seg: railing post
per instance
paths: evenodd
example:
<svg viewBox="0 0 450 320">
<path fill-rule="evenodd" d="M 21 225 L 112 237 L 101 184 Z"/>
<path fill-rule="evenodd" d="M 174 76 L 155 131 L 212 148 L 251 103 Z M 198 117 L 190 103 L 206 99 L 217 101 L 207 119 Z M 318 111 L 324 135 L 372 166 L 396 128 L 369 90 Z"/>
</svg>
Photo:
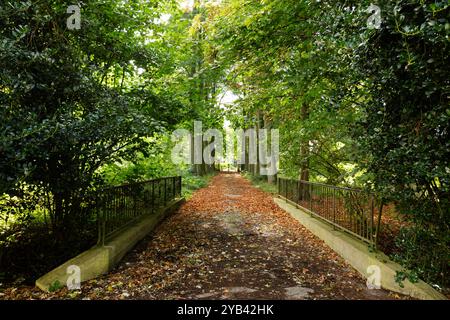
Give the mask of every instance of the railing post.
<svg viewBox="0 0 450 320">
<path fill-rule="evenodd" d="M 104 245 L 103 234 L 103 223 L 104 221 L 102 216 L 103 214 L 101 208 L 98 212 L 97 210 L 98 228 L 98 236 L 97 245 L 102 246 Z"/>
<path fill-rule="evenodd" d="M 100 205 L 97 212 L 98 226 L 98 241 L 97 245 L 102 246 L 104 246 L 105 242 L 106 226 L 106 216 L 105 218 L 106 212 L 105 207 L 107 200 L 106 202 L 104 198 L 105 196 L 103 195 L 99 197 L 101 198 L 100 199 L 96 199 L 97 205 L 100 203 Z"/>
<path fill-rule="evenodd" d="M 335 227 L 336 221 L 336 189 L 333 188 L 333 224 L 334 222 L 333 229 L 337 230 L 336 229 L 336 225 Z"/>
<path fill-rule="evenodd" d="M 287 203 L 287 179 L 284 179 L 284 197 L 286 200 Z"/>
<path fill-rule="evenodd" d="M 164 178 L 164 207 L 166 206 L 167 202 L 167 178 Z"/>
<path fill-rule="evenodd" d="M 176 177 L 172 177 L 172 199 L 173 201 L 176 197 Z"/>
<path fill-rule="evenodd" d="M 152 207 L 151 210 L 153 216 L 155 209 L 155 180 L 153 180 L 152 183 L 151 200 L 151 205 Z"/>
<path fill-rule="evenodd" d="M 369 239 L 372 244 L 374 244 L 373 228 L 374 220 L 374 197 L 375 196 L 371 195 L 371 205 L 370 222 L 370 231 L 368 233 L 370 232 L 370 239 Z"/>
<path fill-rule="evenodd" d="M 130 194 L 130 198 L 133 199 L 133 204 L 132 217 L 137 217 L 138 215 L 138 203 L 140 196 L 138 193 L 139 193 L 139 188 L 137 187 L 135 187 L 136 191 L 133 191 L 133 187 L 131 185 L 129 189 Z M 123 195 L 125 203 L 124 205 L 125 209 L 127 207 L 126 200 L 126 195 Z M 144 192 L 144 189 L 141 191 Z M 144 201 L 145 197 L 143 200 Z M 143 196 L 144 198 L 144 195 Z"/>
<path fill-rule="evenodd" d="M 97 230 L 97 245 L 101 246 L 105 244 L 106 239 L 107 239 L 129 223 L 133 222 L 135 218 L 148 214 L 154 214 L 161 205 L 165 206 L 176 198 L 177 192 L 181 197 L 182 185 L 182 176 L 175 176 L 150 180 L 148 181 L 129 184 L 103 189 L 95 195 L 95 199 L 91 200 L 96 204 L 91 214 L 96 214 Z M 172 186 L 172 190 L 169 195 L 168 189 Z M 164 196 L 160 193 L 164 191 Z M 164 190 L 162 184 L 164 181 Z"/>
<path fill-rule="evenodd" d="M 308 183 L 309 187 L 309 208 L 311 213 L 312 211 L 312 196 L 313 198 L 312 189 L 312 184 L 310 183 Z M 311 215 L 312 217 L 312 212 Z"/>
</svg>

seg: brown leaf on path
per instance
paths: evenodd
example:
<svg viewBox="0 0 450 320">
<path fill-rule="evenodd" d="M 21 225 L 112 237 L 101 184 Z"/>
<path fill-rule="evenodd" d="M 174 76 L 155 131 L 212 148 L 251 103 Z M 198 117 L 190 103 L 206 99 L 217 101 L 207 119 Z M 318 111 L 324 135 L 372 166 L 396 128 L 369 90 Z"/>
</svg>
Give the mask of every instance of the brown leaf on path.
<svg viewBox="0 0 450 320">
<path fill-rule="evenodd" d="M 252 186 L 250 182 L 237 174 L 221 174 L 214 177 L 208 187 L 199 190 L 174 214 L 167 219 L 150 235 L 142 241 L 123 260 L 118 267 L 107 275 L 83 284 L 81 294 L 71 294 L 66 290 L 46 295 L 34 287 L 10 288 L 4 290 L 0 299 L 47 299 L 224 299 L 287 299 L 286 288 L 298 288 L 299 292 L 307 292 L 301 299 L 405 299 L 405 297 L 391 294 L 383 290 L 368 290 L 364 279 L 339 256 L 306 229 L 296 220 L 277 206 L 270 194 Z"/>
</svg>

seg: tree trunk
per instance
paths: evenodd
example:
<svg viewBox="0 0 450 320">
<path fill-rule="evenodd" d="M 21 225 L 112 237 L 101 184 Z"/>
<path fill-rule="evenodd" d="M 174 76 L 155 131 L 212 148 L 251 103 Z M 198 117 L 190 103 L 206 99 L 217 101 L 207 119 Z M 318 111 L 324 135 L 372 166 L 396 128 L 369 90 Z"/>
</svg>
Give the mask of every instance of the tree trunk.
<svg viewBox="0 0 450 320">
<path fill-rule="evenodd" d="M 273 155 L 272 144 L 272 135 L 271 137 L 272 122 L 268 120 L 267 115 L 264 115 L 263 118 L 264 124 L 264 128 L 268 130 L 268 137 L 267 141 L 269 148 L 268 148 L 270 155 L 270 162 L 268 170 L 270 171 L 267 176 L 267 182 L 270 184 L 275 184 L 277 179 L 277 174 L 270 174 L 270 172 L 272 172 L 277 169 L 276 168 L 276 158 L 274 154 Z"/>
<path fill-rule="evenodd" d="M 260 123 L 261 114 L 260 110 L 257 110 L 256 115 L 256 142 L 255 140 L 256 146 L 256 163 L 254 166 L 254 174 L 256 177 L 260 176 L 260 170 L 259 147 L 258 138 L 259 140 Z"/>
<path fill-rule="evenodd" d="M 299 175 L 300 180 L 309 181 L 309 168 L 310 164 L 309 159 L 309 154 L 310 142 L 311 141 L 307 140 L 302 143 L 300 149 L 301 165 Z M 309 200 L 310 197 L 309 190 L 305 184 L 299 184 L 299 200 Z M 303 104 L 301 110 L 301 120 L 306 121 L 309 116 L 309 107 L 307 104 Z"/>
</svg>

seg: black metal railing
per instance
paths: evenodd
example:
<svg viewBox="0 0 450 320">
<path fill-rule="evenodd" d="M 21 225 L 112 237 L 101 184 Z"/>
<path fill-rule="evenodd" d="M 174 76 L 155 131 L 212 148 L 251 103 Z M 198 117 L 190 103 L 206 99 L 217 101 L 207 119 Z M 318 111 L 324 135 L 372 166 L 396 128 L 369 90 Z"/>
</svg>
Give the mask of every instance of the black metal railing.
<svg viewBox="0 0 450 320">
<path fill-rule="evenodd" d="M 331 224 L 336 228 L 343 230 L 372 245 L 376 245 L 376 240 L 378 229 L 376 221 L 378 216 L 380 216 L 380 212 L 375 213 L 375 209 L 377 200 L 372 193 L 357 189 L 335 186 L 319 183 L 282 178 L 278 178 L 278 194 L 283 198 L 297 205 L 309 213 Z"/>
<path fill-rule="evenodd" d="M 153 214 L 163 209 L 167 204 L 176 199 L 181 197 L 181 176 L 155 179 L 143 182 L 128 184 L 105 189 L 99 191 L 96 197 L 96 204 L 95 209 L 98 221 L 98 244 L 103 245 L 105 241 L 141 216 Z"/>
</svg>

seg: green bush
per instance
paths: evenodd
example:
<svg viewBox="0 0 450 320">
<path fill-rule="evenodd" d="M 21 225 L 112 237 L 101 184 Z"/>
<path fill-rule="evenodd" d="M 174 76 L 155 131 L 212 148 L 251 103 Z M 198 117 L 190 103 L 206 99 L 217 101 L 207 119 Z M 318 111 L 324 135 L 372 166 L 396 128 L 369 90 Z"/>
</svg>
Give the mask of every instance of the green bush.
<svg viewBox="0 0 450 320">
<path fill-rule="evenodd" d="M 450 235 L 447 233 L 443 233 L 431 228 L 416 226 L 412 227 L 405 227 L 401 229 L 396 241 L 397 250 L 393 257 L 394 261 L 399 263 L 410 271 L 403 271 L 397 275 L 397 280 L 401 281 L 407 278 L 413 282 L 419 278 L 431 284 L 438 284 L 445 287 L 449 286 L 450 282 L 447 276 L 450 270 Z"/>
<path fill-rule="evenodd" d="M 38 220 L 31 223 L 25 224 L 21 223 L 15 224 L 0 232 L 0 275 L 2 275 L 0 282 L 9 283 L 18 279 L 22 280 L 27 284 L 32 285 L 37 278 L 73 257 L 91 246 L 95 245 L 97 238 L 97 224 L 93 220 L 84 224 L 84 228 L 75 228 L 63 235 L 54 232 L 43 222 Z"/>
</svg>

